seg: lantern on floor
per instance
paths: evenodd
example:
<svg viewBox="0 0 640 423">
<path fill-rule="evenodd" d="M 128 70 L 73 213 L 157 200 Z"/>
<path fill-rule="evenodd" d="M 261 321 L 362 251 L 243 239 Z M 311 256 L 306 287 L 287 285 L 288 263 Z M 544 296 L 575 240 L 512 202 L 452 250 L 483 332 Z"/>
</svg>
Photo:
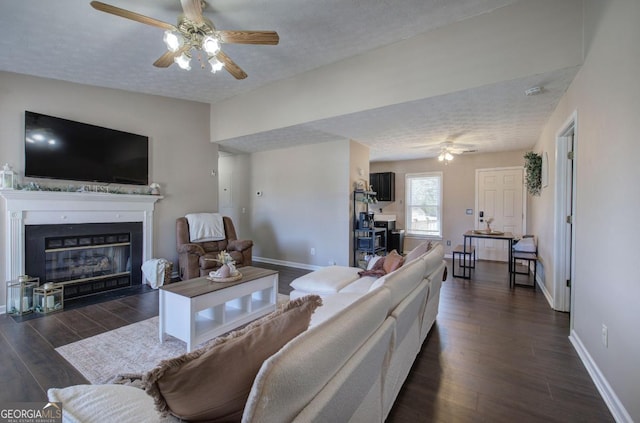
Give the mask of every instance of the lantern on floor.
<svg viewBox="0 0 640 423">
<path fill-rule="evenodd" d="M 14 180 L 15 176 L 14 172 L 8 164 L 4 164 L 3 168 L 0 171 L 0 189 L 14 189 Z"/>
<path fill-rule="evenodd" d="M 36 288 L 33 290 L 34 306 L 35 311 L 43 313 L 48 313 L 54 311 L 63 310 L 64 295 L 62 287 L 52 283 L 45 283 L 42 287 Z"/>
<path fill-rule="evenodd" d="M 7 282 L 6 308 L 7 314 L 20 316 L 21 315 L 32 312 L 34 309 L 33 298 L 34 290 L 39 284 L 39 278 L 23 275 L 18 277 L 18 279 Z"/>
</svg>

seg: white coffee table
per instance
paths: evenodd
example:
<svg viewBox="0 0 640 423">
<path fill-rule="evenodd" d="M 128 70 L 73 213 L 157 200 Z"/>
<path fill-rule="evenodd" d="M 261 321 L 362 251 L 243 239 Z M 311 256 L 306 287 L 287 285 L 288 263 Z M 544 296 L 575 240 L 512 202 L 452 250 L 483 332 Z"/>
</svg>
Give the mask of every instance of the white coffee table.
<svg viewBox="0 0 640 423">
<path fill-rule="evenodd" d="M 159 336 L 161 344 L 167 334 L 187 342 L 187 352 L 192 351 L 193 347 L 252 321 L 275 310 L 277 301 L 278 285 L 278 271 L 248 266 L 239 269 L 243 276 L 241 280 L 233 282 L 214 282 L 204 277 L 197 278 L 160 287 L 159 294 Z"/>
</svg>

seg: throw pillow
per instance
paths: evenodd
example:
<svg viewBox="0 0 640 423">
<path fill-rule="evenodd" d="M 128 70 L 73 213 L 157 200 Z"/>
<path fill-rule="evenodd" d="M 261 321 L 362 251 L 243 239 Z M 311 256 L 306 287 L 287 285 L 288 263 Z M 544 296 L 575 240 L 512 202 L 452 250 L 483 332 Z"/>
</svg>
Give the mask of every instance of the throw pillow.
<svg viewBox="0 0 640 423">
<path fill-rule="evenodd" d="M 394 271 L 402 266 L 404 260 L 402 256 L 398 254 L 396 250 L 392 250 L 385 258 L 383 266 L 384 271 L 388 274 Z"/>
<path fill-rule="evenodd" d="M 309 295 L 283 304 L 274 312 L 225 337 L 217 338 L 208 345 L 200 349 L 173 359 L 163 361 L 144 376 L 143 381 L 147 393 L 153 397 L 157 411 L 164 414 L 168 412 L 182 419 L 192 421 L 240 421 L 253 382 L 263 362 L 291 340 L 307 329 L 313 312 L 323 302 L 318 295 Z"/>
<path fill-rule="evenodd" d="M 431 249 L 432 247 L 431 241 L 424 241 L 416 246 L 415 248 L 406 254 L 404 262 L 408 263 L 419 257 Z"/>
</svg>

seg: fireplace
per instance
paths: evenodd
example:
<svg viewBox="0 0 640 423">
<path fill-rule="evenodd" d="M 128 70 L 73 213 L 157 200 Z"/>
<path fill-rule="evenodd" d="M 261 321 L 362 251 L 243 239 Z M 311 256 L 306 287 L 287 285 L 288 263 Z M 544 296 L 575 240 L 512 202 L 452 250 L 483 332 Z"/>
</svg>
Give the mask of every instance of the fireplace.
<svg viewBox="0 0 640 423">
<path fill-rule="evenodd" d="M 142 284 L 141 266 L 142 262 L 142 222 L 126 222 L 124 223 L 110 223 L 62 225 L 25 225 L 25 274 L 39 277 L 41 284 L 52 282 L 62 286 L 66 300 Z"/>
<path fill-rule="evenodd" d="M 71 297 L 85 296 L 109 287 L 142 284 L 141 263 L 153 257 L 153 218 L 155 202 L 163 198 L 157 195 L 115 194 L 100 192 L 77 192 L 0 190 L 0 196 L 4 201 L 5 242 L 4 247 L 4 282 L 17 279 L 19 275 L 31 274 L 31 247 L 27 250 L 26 234 L 31 233 L 36 226 L 65 228 L 73 227 L 76 232 L 45 234 L 39 247 L 44 253 L 43 263 L 35 265 L 38 270 L 32 272 L 34 276 L 40 276 L 43 284 L 48 277 L 60 278 L 65 287 L 65 293 Z M 69 275 L 59 276 L 65 272 L 70 273 L 72 268 L 74 274 L 81 272 L 80 279 L 70 283 L 64 281 Z M 51 264 L 62 263 L 56 271 L 56 276 L 47 276 L 47 259 Z M 106 266 L 115 269 L 113 277 L 101 274 Z M 113 228 L 111 224 L 125 225 L 123 229 Z M 3 303 L 0 307 L 0 314 L 6 310 Z M 119 244 L 127 244 L 131 246 L 120 248 Z M 130 237 L 129 241 L 123 241 L 126 234 Z M 134 229 L 128 225 L 136 225 L 140 229 Z M 4 298 L 4 284 L 0 298 Z M 83 254 L 73 252 L 85 250 Z M 85 227 L 92 230 L 86 232 Z M 78 292 L 72 292 L 76 287 Z"/>
</svg>

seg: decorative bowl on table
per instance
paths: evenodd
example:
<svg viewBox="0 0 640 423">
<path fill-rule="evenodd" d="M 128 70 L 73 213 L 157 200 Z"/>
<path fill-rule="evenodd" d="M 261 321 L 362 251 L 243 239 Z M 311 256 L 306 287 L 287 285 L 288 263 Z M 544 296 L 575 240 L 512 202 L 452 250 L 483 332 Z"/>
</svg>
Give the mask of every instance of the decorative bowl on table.
<svg viewBox="0 0 640 423">
<path fill-rule="evenodd" d="M 208 279 L 215 282 L 231 282 L 236 281 L 242 278 L 242 274 L 236 269 L 234 263 L 225 263 L 218 269 L 209 273 Z"/>
</svg>

